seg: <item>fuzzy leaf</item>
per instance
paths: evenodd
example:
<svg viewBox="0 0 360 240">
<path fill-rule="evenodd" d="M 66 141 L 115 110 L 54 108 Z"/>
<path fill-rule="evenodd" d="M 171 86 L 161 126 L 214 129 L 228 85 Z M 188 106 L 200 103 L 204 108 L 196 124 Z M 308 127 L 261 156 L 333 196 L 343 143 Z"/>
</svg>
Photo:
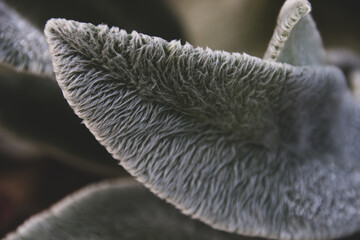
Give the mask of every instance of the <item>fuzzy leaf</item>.
<svg viewBox="0 0 360 240">
<path fill-rule="evenodd" d="M 270 42 L 264 58 L 284 63 L 288 63 L 295 66 L 323 65 L 324 63 L 325 52 L 322 43 L 321 37 L 312 18 L 309 14 L 311 10 L 310 3 L 306 0 L 287 0 L 282 8 L 277 21 L 277 26 L 275 30 L 271 41 Z"/>
<path fill-rule="evenodd" d="M 9 135 L 19 143 L 28 143 L 35 149 L 46 154 L 51 154 L 55 158 L 82 169 L 101 175 L 118 175 L 124 172 L 105 150 L 84 127 L 80 125 L 80 121 L 68 106 L 54 78 L 51 59 L 44 35 L 40 31 L 13 9 L 3 2 L 8 3 L 34 22 L 36 26 L 43 28 L 46 20 L 52 16 L 71 16 L 86 20 L 101 21 L 119 24 L 129 29 L 137 27 L 151 33 L 156 33 L 168 38 L 181 37 L 181 32 L 174 18 L 162 0 L 157 0 L 152 2 L 141 0 L 120 2 L 111 0 L 103 2 L 83 0 L 67 0 L 59 2 L 38 0 L 32 1 L 0 1 L 0 128 L 7 134 L 2 139 Z M 148 22 L 149 13 L 142 14 L 144 10 L 155 9 L 159 12 Z M 32 76 L 28 73 L 42 74 L 46 76 Z M 139 8 L 134 2 L 143 4 Z M 166 21 L 166 24 L 155 24 Z M 14 71 L 8 68 L 16 69 L 18 73 Z M 122 10 L 127 14 L 120 14 Z M 129 12 L 136 12 L 136 14 L 129 14 Z M 141 21 L 139 15 L 143 18 Z"/>
<path fill-rule="evenodd" d="M 0 63 L 14 68 L 19 71 L 26 71 L 38 74 L 42 74 L 53 77 L 51 58 L 48 51 L 48 47 L 43 34 L 14 11 L 1 1 L 0 2 Z"/>
<path fill-rule="evenodd" d="M 17 231 L 7 236 L 4 240 L 19 240 L 42 239 L 53 240 L 57 239 L 62 240 L 80 239 L 103 240 L 114 240 L 118 239 L 125 240 L 145 239 L 152 240 L 165 240 L 202 239 L 206 240 L 219 239 L 229 240 L 234 239 L 240 240 L 248 238 L 217 231 L 200 222 L 191 219 L 183 215 L 172 206 L 159 199 L 139 184 L 129 180 L 118 180 L 116 181 L 109 181 L 89 186 L 66 198 L 51 208 L 47 211 L 33 217 L 20 226 Z"/>
<path fill-rule="evenodd" d="M 61 19 L 48 21 L 45 32 L 53 59 L 56 76 L 65 97 L 93 134 L 122 165 L 155 193 L 178 207 L 184 212 L 219 229 L 242 234 L 284 239 L 320 239 L 342 236 L 358 229 L 360 225 L 359 152 L 354 147 L 359 119 L 349 113 L 359 112 L 357 105 L 352 104 L 344 76 L 340 70 L 334 67 L 293 67 L 289 65 L 265 61 L 251 56 L 195 48 L 188 44 L 183 46 L 176 41 L 170 42 L 134 32 L 129 34 L 122 30 Z"/>
</svg>

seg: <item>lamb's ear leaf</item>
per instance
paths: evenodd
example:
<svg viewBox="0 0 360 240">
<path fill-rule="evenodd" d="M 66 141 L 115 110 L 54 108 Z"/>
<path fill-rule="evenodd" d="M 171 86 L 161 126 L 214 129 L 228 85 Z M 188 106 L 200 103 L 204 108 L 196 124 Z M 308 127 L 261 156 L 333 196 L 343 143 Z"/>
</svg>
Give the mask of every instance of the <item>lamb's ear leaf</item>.
<svg viewBox="0 0 360 240">
<path fill-rule="evenodd" d="M 53 77 L 53 72 L 51 59 L 46 41 L 44 36 L 40 31 L 19 15 L 12 9 L 7 6 L 4 2 L 0 1 L 0 63 L 13 68 L 19 71 L 26 71 L 32 73 L 45 75 Z"/>
<path fill-rule="evenodd" d="M 264 57 L 264 59 L 268 59 L 284 63 L 288 63 L 295 66 L 324 65 L 325 61 L 325 52 L 323 46 L 321 37 L 310 14 L 311 6 L 307 0 L 287 0 L 283 6 L 278 17 L 277 25 Z"/>
<path fill-rule="evenodd" d="M 297 87 L 313 89 L 325 87 L 322 82 L 317 81 L 296 83 L 296 78 L 320 78 L 325 77 L 305 69 L 304 71 L 280 64 L 266 62 L 251 56 L 199 48 L 195 48 L 188 43 L 183 46 L 177 41 L 168 42 L 159 38 L 136 33 L 129 34 L 125 31 L 103 25 L 97 26 L 59 19 L 52 21 L 48 25 L 46 32 L 48 41 L 51 46 L 58 82 L 63 89 L 65 98 L 69 98 L 67 89 L 72 90 L 69 80 L 74 79 L 74 72 L 89 72 L 86 76 L 82 76 L 71 85 L 87 85 L 86 81 L 101 78 L 105 74 L 107 78 L 116 79 L 122 79 L 123 85 L 127 85 L 141 94 L 144 100 L 150 100 L 176 109 L 179 113 L 196 118 L 200 121 L 230 133 L 235 133 L 243 138 L 253 142 L 274 140 L 282 134 L 278 126 L 277 114 L 284 109 L 280 106 L 289 98 L 305 101 L 304 97 L 309 100 L 315 96 L 309 90 L 296 96 L 291 91 L 297 91 Z M 289 81 L 283 82 L 287 76 Z M 94 69 L 96 65 L 102 67 Z M 297 114 L 309 114 L 297 112 Z"/>
<path fill-rule="evenodd" d="M 218 239 L 235 240 L 246 239 L 233 234 L 217 231 L 206 225 L 183 215 L 177 209 L 158 198 L 141 185 L 131 180 L 113 180 L 91 185 L 67 197 L 48 210 L 29 219 L 13 233 L 9 234 L 4 240 L 51 239 L 100 239 L 104 240 L 127 239 L 147 239 L 152 240 L 179 239 L 200 239 L 207 240 Z"/>
<path fill-rule="evenodd" d="M 48 21 L 45 32 L 53 59 L 56 76 L 65 97 L 93 134 L 124 167 L 160 197 L 166 199 L 186 213 L 220 229 L 247 235 L 254 235 L 275 238 L 291 238 L 296 239 L 337 237 L 358 229 L 360 224 L 360 213 L 350 209 L 359 209 L 360 199 L 354 192 L 360 192 L 357 177 L 359 166 L 356 155 L 343 155 L 344 144 L 354 145 L 346 140 L 343 119 L 343 99 L 347 92 L 344 76 L 339 69 L 331 67 L 296 67 L 262 60 L 249 56 L 194 48 L 189 44 L 181 45 L 177 42 L 169 42 L 134 32 L 129 34 L 122 30 L 61 19 Z"/>
</svg>

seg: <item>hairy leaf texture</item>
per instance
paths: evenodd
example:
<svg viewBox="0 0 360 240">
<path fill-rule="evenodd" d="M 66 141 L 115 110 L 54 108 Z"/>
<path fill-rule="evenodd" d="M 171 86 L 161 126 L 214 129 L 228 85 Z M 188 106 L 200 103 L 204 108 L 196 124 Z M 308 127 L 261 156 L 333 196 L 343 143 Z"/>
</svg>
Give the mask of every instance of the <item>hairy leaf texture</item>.
<svg viewBox="0 0 360 240">
<path fill-rule="evenodd" d="M 101 145 L 94 138 L 81 123 L 63 98 L 54 78 L 52 63 L 47 44 L 43 33 L 39 31 L 50 17 L 59 16 L 65 16 L 90 21 L 121 25 L 128 29 L 139 28 L 146 32 L 158 34 L 167 38 L 181 38 L 181 30 L 171 12 L 162 0 L 149 1 L 145 0 L 127 1 L 106 0 L 105 2 L 82 0 L 68 0 L 59 2 L 38 0 L 30 1 L 24 1 L 0 0 L 0 123 L 1 139 L 10 136 L 18 142 L 27 143 L 43 154 L 49 154 L 60 160 L 78 168 L 101 175 L 118 175 L 123 173 L 122 169 L 116 167 L 116 163 Z M 151 13 L 142 14 L 150 9 L 155 10 Z M 155 11 L 157 15 L 148 20 Z"/>
<path fill-rule="evenodd" d="M 53 77 L 53 73 L 51 61 L 51 58 L 48 51 L 48 46 L 45 40 L 44 34 L 24 19 L 13 10 L 7 6 L 4 2 L 0 1 L 0 63 L 1 63 L 14 68 L 19 71 L 26 71 L 38 74 L 41 74 Z"/>
<path fill-rule="evenodd" d="M 271 41 L 270 42 L 264 58 L 290 64 L 296 66 L 323 65 L 325 60 L 325 52 L 323 48 L 321 37 L 310 14 L 311 8 L 310 3 L 306 0 L 287 0 L 284 4 L 279 15 L 277 22 L 277 26 L 275 30 Z"/>
<path fill-rule="evenodd" d="M 102 145 L 133 175 L 158 195 L 188 214 L 216 228 L 241 234 L 284 239 L 323 239 L 345 235 L 360 229 L 360 168 L 358 143 L 359 108 L 349 90 L 344 75 L 337 67 L 319 65 L 311 66 L 295 66 L 261 59 L 243 54 L 214 51 L 209 49 L 195 48 L 189 44 L 182 45 L 176 41 L 168 42 L 162 39 L 133 32 L 129 34 L 123 30 L 59 19 L 48 21 L 45 32 L 53 60 L 57 80 L 67 101 Z"/>
<path fill-rule="evenodd" d="M 91 185 L 67 197 L 46 211 L 31 218 L 18 228 L 16 232 L 10 234 L 3 240 L 29 240 L 33 239 L 60 240 L 80 240 L 85 239 L 100 240 L 141 240 L 145 239 L 154 240 L 170 240 L 197 239 L 204 240 L 245 240 L 249 238 L 239 236 L 223 232 L 217 231 L 202 223 L 188 218 L 182 214 L 172 206 L 159 199 L 139 184 L 133 181 L 124 179 L 120 180 L 105 181 L 101 183 Z"/>
<path fill-rule="evenodd" d="M 359 212 L 357 163 L 354 158 L 343 151 L 344 136 L 343 99 L 346 95 L 345 80 L 339 70 L 330 67 L 314 68 L 295 68 L 290 66 L 265 62 L 249 56 L 194 48 L 189 45 L 182 46 L 175 42 L 168 42 L 136 33 L 128 34 L 117 29 L 62 20 L 53 20 L 48 23 L 46 33 L 51 49 L 57 78 L 66 98 L 94 135 L 125 168 L 153 191 L 184 211 L 218 228 L 243 234 L 285 238 L 321 238 L 345 234 L 341 231 L 352 231 L 358 227 Z M 350 164 L 342 164 L 345 158 Z"/>
<path fill-rule="evenodd" d="M 123 172 L 119 169 L 113 168 L 117 166 L 103 147 L 99 145 L 91 134 L 81 125 L 81 120 L 75 116 L 64 100 L 56 82 L 50 55 L 44 34 L 2 1 L 0 1 L 0 54 L 0 126 L 2 138 L 13 138 L 14 142 L 26 144 L 41 154 L 50 155 L 75 167 L 101 175 L 118 175 Z M 5 149 L 11 152 L 11 149 Z"/>
</svg>

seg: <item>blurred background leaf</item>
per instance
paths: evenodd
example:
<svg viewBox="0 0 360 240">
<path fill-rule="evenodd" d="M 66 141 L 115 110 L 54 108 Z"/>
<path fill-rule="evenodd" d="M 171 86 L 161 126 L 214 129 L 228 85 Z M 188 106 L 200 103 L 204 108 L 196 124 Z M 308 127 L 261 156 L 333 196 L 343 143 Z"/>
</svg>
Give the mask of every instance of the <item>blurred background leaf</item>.
<svg viewBox="0 0 360 240">
<path fill-rule="evenodd" d="M 278 12 L 285 0 L 224 0 L 220 1 L 216 0 L 166 0 L 172 6 L 184 28 L 185 33 L 191 44 L 198 45 L 203 47 L 208 46 L 213 49 L 242 52 L 255 56 L 262 57 L 271 38 L 276 22 Z M 351 48 L 360 53 L 360 17 L 358 13 L 358 0 L 352 0 L 342 1 L 334 0 L 322 1 L 310 0 L 312 7 L 312 14 L 323 39 L 326 48 L 342 47 Z"/>
<path fill-rule="evenodd" d="M 197 239 L 210 240 L 215 239 L 219 240 L 223 239 L 232 240 L 249 240 L 258 238 L 243 237 L 238 235 L 215 230 L 207 225 L 184 215 L 173 206 L 158 198 L 142 185 L 133 180 L 125 179 L 119 180 L 107 181 L 89 186 L 69 196 L 58 203 L 49 210 L 38 215 L 26 222 L 21 231 L 9 236 L 6 240 L 27 239 L 67 239 L 70 237 L 73 239 L 94 239 L 111 240 L 120 239 L 124 240 L 129 239 L 168 240 Z"/>
</svg>

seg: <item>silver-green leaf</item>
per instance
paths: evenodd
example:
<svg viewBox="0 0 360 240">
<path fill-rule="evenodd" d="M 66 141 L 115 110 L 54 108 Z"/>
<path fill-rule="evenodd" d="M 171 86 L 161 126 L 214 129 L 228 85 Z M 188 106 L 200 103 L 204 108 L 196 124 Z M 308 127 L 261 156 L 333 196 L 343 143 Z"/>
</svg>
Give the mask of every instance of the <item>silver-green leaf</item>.
<svg viewBox="0 0 360 240">
<path fill-rule="evenodd" d="M 0 1 L 0 64 L 4 64 L 10 67 L 12 67 L 19 71 L 24 71 L 53 77 L 53 72 L 51 58 L 49 54 L 48 47 L 43 34 L 39 30 L 24 19 L 16 12 L 5 4 L 4 2 Z"/>
<path fill-rule="evenodd" d="M 9 234 L 4 240 L 33 240 L 37 239 L 52 240 L 83 240 L 87 239 L 96 240 L 141 240 L 145 239 L 152 240 L 182 240 L 186 239 L 193 240 L 244 240 L 248 238 L 214 230 L 210 227 L 200 222 L 191 219 L 183 215 L 176 209 L 172 206 L 159 199 L 139 184 L 134 181 L 124 179 L 120 180 L 107 181 L 100 183 L 91 185 L 69 196 L 52 207 L 48 210 L 33 217 L 28 220 L 13 233 Z"/>
<path fill-rule="evenodd" d="M 176 41 L 168 42 L 162 39 L 133 32 L 129 34 L 122 30 L 61 19 L 53 19 L 48 22 L 45 31 L 53 61 L 57 80 L 70 105 L 98 140 L 133 175 L 158 195 L 178 207 L 185 213 L 203 221 L 216 228 L 245 235 L 285 239 L 328 239 L 346 235 L 358 230 L 360 225 L 360 153 L 357 147 L 360 118 L 358 105 L 348 88 L 344 74 L 336 67 L 319 65 L 298 67 L 257 58 L 242 54 L 195 48 L 189 44 L 182 45 Z"/>
<path fill-rule="evenodd" d="M 86 171 L 100 175 L 117 175 L 125 173 L 81 123 L 66 102 L 54 78 L 51 59 L 45 37 L 38 27 L 43 27 L 49 16 L 70 16 L 82 19 L 96 21 L 105 21 L 111 23 L 116 23 L 130 29 L 134 27 L 143 29 L 145 32 L 156 33 L 168 38 L 181 36 L 181 31 L 174 17 L 162 0 L 151 1 L 141 0 L 143 4 L 139 6 L 130 1 L 122 2 L 109 0 L 105 2 L 82 0 L 67 0 L 62 2 L 37 0 L 33 1 L 7 0 L 0 0 L 0 120 L 1 138 L 6 138 L 10 135 L 16 144 L 23 143 L 30 145 L 34 150 Z M 151 13 L 141 14 L 143 10 L 156 9 L 156 16 L 150 21 L 146 20 Z M 8 144 L 5 149 L 11 152 L 10 146 L 14 146 Z M 164 22 L 166 18 L 168 24 L 155 24 L 159 22 Z M 136 14 L 129 14 L 129 12 L 136 12 Z"/>
</svg>

